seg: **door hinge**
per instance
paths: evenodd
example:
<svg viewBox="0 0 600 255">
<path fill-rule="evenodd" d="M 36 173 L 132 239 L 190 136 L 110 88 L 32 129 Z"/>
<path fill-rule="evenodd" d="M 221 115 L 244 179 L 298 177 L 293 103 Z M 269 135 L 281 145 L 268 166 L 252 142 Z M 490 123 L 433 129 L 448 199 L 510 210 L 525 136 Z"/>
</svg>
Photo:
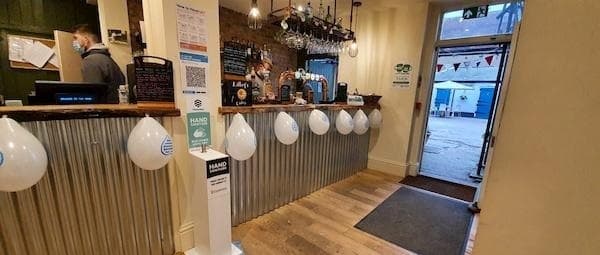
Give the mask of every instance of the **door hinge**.
<svg viewBox="0 0 600 255">
<path fill-rule="evenodd" d="M 495 139 L 496 137 L 495 136 L 491 136 L 490 141 L 490 147 L 494 147 L 495 143 Z"/>
<path fill-rule="evenodd" d="M 420 74 L 418 77 L 417 84 L 417 88 L 420 88 L 421 86 L 422 81 L 422 77 Z"/>
</svg>

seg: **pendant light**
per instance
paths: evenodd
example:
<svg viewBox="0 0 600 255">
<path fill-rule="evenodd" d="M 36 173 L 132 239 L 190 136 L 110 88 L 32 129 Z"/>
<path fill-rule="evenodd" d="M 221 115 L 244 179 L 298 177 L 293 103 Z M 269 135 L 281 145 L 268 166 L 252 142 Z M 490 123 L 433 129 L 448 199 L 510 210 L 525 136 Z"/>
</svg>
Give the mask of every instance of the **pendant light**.
<svg viewBox="0 0 600 255">
<path fill-rule="evenodd" d="M 356 57 L 358 54 L 358 47 L 356 37 L 356 32 L 358 20 L 358 8 L 363 4 L 359 1 L 355 2 L 353 1 L 352 5 L 351 14 L 351 27 L 352 25 L 352 20 L 353 10 L 356 6 L 356 21 L 354 24 L 355 29 L 354 30 L 352 43 L 350 45 L 348 49 L 348 53 L 350 57 Z"/>
<path fill-rule="evenodd" d="M 257 0 L 252 0 L 249 13 L 248 16 L 248 25 L 250 29 L 255 29 L 253 30 L 260 29 L 262 26 L 262 21 L 260 12 L 258 8 Z"/>
</svg>

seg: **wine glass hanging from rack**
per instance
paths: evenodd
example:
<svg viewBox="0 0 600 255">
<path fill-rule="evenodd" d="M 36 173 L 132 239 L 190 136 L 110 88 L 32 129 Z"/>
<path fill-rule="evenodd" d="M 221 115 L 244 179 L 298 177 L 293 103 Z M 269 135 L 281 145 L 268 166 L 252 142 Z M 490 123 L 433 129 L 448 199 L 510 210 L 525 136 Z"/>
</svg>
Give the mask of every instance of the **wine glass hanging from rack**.
<svg viewBox="0 0 600 255">
<path fill-rule="evenodd" d="M 336 13 L 337 1 L 334 2 L 333 17 L 328 9 L 326 17 L 318 17 L 323 15 L 316 15 L 310 4 L 305 7 L 298 6 L 298 7 L 293 6 L 290 1 L 286 7 L 273 11 L 268 15 L 270 23 L 277 25 L 282 29 L 275 35 L 275 39 L 279 42 L 291 48 L 299 50 L 306 49 L 308 54 L 324 54 L 337 55 L 342 52 L 345 47 L 346 42 L 354 39 L 354 32 L 341 26 L 342 18 L 334 16 Z M 273 6 L 271 2 L 271 10 Z"/>
</svg>

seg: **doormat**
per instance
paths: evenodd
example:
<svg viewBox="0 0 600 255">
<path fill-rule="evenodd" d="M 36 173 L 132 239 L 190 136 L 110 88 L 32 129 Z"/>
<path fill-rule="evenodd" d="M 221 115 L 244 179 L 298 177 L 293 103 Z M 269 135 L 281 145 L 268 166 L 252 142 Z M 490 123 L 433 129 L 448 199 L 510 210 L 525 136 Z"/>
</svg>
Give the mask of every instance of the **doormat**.
<svg viewBox="0 0 600 255">
<path fill-rule="evenodd" d="M 464 254 L 472 217 L 467 207 L 467 203 L 407 187 L 401 187 L 358 223 L 354 227 L 421 255 L 460 255 Z"/>
<path fill-rule="evenodd" d="M 421 176 L 408 176 L 399 182 L 403 184 L 422 189 L 443 195 L 454 198 L 469 202 L 472 202 L 474 199 L 476 191 L 475 187 L 459 184 L 454 183 L 420 175 Z"/>
</svg>

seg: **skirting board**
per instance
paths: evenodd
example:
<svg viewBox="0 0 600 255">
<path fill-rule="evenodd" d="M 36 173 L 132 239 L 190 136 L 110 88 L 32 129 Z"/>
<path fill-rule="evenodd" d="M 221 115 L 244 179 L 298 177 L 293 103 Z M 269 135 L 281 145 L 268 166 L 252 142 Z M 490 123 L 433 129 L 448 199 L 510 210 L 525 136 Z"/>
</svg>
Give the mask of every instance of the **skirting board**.
<svg viewBox="0 0 600 255">
<path fill-rule="evenodd" d="M 368 160 L 368 168 L 371 169 L 376 170 L 393 175 L 402 177 L 406 176 L 407 172 L 408 164 L 391 160 L 373 157 L 369 155 Z"/>
<path fill-rule="evenodd" d="M 181 242 L 181 250 L 187 251 L 188 250 L 194 248 L 194 225 L 191 221 L 182 225 L 179 230 L 179 234 Z"/>
</svg>

